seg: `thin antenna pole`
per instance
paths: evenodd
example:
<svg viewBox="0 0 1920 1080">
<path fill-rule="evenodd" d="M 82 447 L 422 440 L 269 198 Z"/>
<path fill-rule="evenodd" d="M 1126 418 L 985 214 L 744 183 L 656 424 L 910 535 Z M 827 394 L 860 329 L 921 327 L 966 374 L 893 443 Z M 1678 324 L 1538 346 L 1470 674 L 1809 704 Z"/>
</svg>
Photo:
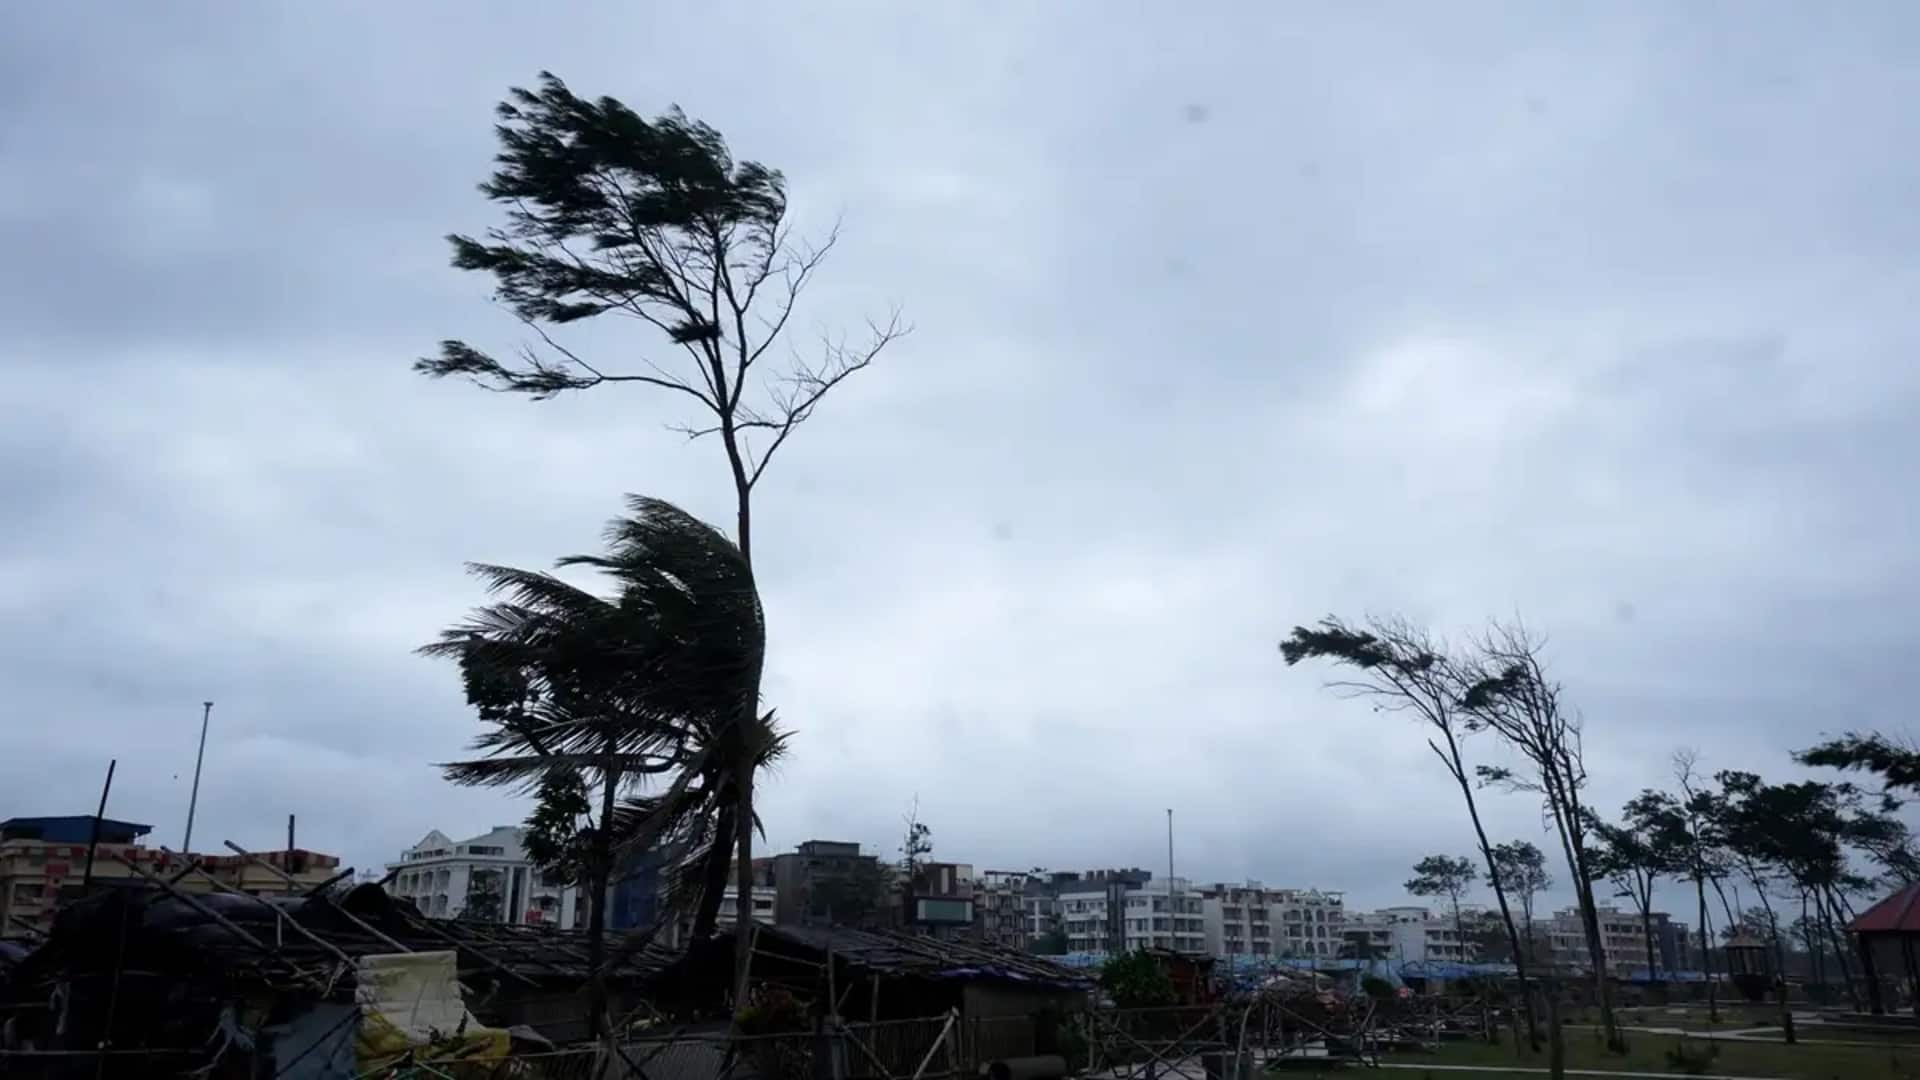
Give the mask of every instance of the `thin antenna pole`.
<svg viewBox="0 0 1920 1080">
<path fill-rule="evenodd" d="M 1177 903 L 1175 898 L 1173 810 L 1169 807 L 1167 811 L 1168 881 L 1169 945 L 1177 951 L 1177 946 L 1175 910 Z"/>
<path fill-rule="evenodd" d="M 96 852 L 102 826 L 101 822 L 106 806 L 118 759 L 111 759 L 92 826 L 83 876 L 83 893 L 90 887 Z"/>
<path fill-rule="evenodd" d="M 190 859 L 191 855 L 191 838 L 195 814 L 197 807 L 197 795 L 200 781 L 210 714 L 214 702 L 206 700 L 203 704 L 203 720 L 201 728 L 185 832 L 182 845 L 182 855 Z"/>
</svg>

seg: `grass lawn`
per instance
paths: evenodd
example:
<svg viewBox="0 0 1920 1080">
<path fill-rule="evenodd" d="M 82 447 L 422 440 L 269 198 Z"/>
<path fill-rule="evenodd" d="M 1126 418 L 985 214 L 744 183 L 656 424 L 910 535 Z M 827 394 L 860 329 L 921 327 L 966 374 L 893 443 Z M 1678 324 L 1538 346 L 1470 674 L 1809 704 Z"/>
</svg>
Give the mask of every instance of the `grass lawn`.
<svg viewBox="0 0 1920 1080">
<path fill-rule="evenodd" d="M 1704 1006 L 1642 1006 L 1623 1008 L 1618 1011 L 1619 1022 L 1624 1026 L 1671 1028 L 1700 1032 L 1739 1030 L 1765 1026 L 1778 1026 L 1780 1017 L 1777 1007 L 1766 1005 L 1755 1006 L 1743 1002 L 1735 1005 L 1721 1004 L 1717 1023 L 1710 1018 L 1709 1010 Z M 1579 1010 L 1567 1019 L 1569 1023 L 1598 1025 L 1599 1021 L 1597 1010 Z"/>
<path fill-rule="evenodd" d="M 1783 1080 L 1920 1080 L 1920 1046 L 1867 1047 L 1771 1044 L 1717 1041 L 1718 1055 L 1707 1069 L 1708 1074 L 1776 1078 Z M 1666 1054 L 1680 1043 L 1680 1037 L 1629 1033 L 1629 1051 L 1625 1056 L 1607 1055 L 1595 1039 L 1569 1031 L 1567 1043 L 1568 1067 L 1687 1075 L 1672 1066 Z M 1546 1067 L 1545 1053 L 1533 1055 L 1523 1046 L 1463 1042 L 1446 1044 L 1435 1054 L 1404 1053 L 1385 1059 L 1399 1063 L 1422 1064 Z M 1504 1074 L 1434 1071 L 1433 1080 L 1491 1080 Z M 1394 1070 L 1381 1076 L 1421 1077 L 1417 1070 Z M 1705 1049 L 1709 1040 L 1691 1037 L 1685 1041 L 1695 1050 Z"/>
</svg>

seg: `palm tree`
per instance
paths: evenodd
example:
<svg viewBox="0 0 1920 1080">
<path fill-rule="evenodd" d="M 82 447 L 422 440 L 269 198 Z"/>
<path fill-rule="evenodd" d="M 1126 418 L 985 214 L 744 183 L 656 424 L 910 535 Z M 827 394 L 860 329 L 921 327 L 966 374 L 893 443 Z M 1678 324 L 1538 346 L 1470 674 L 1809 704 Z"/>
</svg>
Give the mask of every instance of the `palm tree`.
<svg viewBox="0 0 1920 1080">
<path fill-rule="evenodd" d="M 676 874 L 676 885 L 698 887 L 696 928 L 710 928 L 724 888 L 724 857 L 718 877 L 710 874 L 712 838 L 734 835 L 735 776 L 775 759 L 784 743 L 769 714 L 758 713 L 757 693 L 764 655 L 764 621 L 750 570 L 739 549 L 719 531 L 663 500 L 629 495 L 627 515 L 608 524 L 606 554 L 564 557 L 558 567 L 591 567 L 614 580 L 614 594 L 601 596 L 547 573 L 483 564 L 469 566 L 499 600 L 481 607 L 420 651 L 460 661 L 469 702 L 490 727 L 471 743 L 478 756 L 442 766 L 447 779 L 458 784 L 510 788 L 544 797 L 535 817 L 548 847 L 535 853 L 578 872 L 589 899 L 590 1025 L 597 1034 L 604 1006 L 605 895 L 615 855 L 627 844 L 676 843 L 701 859 L 696 873 Z M 666 785 L 658 794 L 620 797 L 650 780 Z M 680 886 L 673 897 L 689 905 L 695 897 Z"/>
</svg>

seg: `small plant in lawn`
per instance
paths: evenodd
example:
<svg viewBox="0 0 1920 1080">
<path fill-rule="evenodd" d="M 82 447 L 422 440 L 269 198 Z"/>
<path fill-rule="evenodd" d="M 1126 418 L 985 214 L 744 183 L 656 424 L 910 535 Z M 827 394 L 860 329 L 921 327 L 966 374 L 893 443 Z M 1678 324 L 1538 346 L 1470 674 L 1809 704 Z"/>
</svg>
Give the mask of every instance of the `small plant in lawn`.
<svg viewBox="0 0 1920 1080">
<path fill-rule="evenodd" d="M 1669 1068 L 1687 1075 L 1704 1075 L 1709 1072 L 1719 1055 L 1719 1044 L 1710 1041 L 1703 1046 L 1681 1039 L 1674 1047 L 1665 1053 Z"/>
</svg>

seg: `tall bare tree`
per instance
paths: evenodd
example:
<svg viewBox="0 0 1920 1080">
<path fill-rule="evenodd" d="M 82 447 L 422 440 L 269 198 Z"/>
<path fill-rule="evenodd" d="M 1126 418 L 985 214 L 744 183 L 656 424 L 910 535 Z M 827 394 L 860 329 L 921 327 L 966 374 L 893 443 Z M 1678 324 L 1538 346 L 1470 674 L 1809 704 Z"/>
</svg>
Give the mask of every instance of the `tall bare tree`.
<svg viewBox="0 0 1920 1080">
<path fill-rule="evenodd" d="M 1480 640 L 1467 685 L 1460 698 L 1463 720 L 1471 729 L 1492 731 L 1529 764 L 1524 773 L 1501 767 L 1482 766 L 1477 770 L 1483 781 L 1539 795 L 1558 835 L 1580 909 L 1606 1044 L 1611 1051 L 1623 1054 L 1626 1043 L 1617 1023 L 1606 955 L 1595 902 L 1588 836 L 1589 813 L 1581 795 L 1587 783 L 1580 719 L 1562 706 L 1560 685 L 1549 677 L 1540 656 L 1545 643 L 1517 622 L 1492 624 Z"/>
<path fill-rule="evenodd" d="M 457 339 L 414 366 L 429 377 L 463 376 L 491 389 L 545 400 L 558 394 L 623 384 L 663 391 L 692 405 L 694 419 L 674 426 L 691 438 L 718 437 L 736 501 L 736 544 L 752 569 L 752 495 L 775 454 L 835 386 L 866 367 L 905 330 L 896 313 L 858 339 L 825 337 L 809 352 L 792 346 L 784 336 L 802 294 L 836 243 L 835 231 L 813 244 L 794 237 L 783 175 L 755 161 L 736 162 L 718 131 L 674 109 L 649 121 L 614 98 L 582 99 L 551 73 L 542 72 L 537 89 L 513 88 L 498 108 L 496 169 L 479 190 L 505 209 L 505 223 L 480 238 L 451 235 L 454 267 L 492 275 L 496 296 L 536 337 L 507 361 Z M 714 926 L 730 856 L 737 867 L 737 889 L 743 905 L 752 892 L 753 754 L 747 749 L 758 714 L 758 672 L 751 693 L 726 737 L 738 745 L 724 755 L 736 763 L 728 821 L 735 843 L 714 846 L 694 929 L 703 936 Z M 590 357 L 558 339 L 568 326 L 605 314 L 631 320 L 656 333 L 655 346 Z M 743 997 L 751 920 L 737 921 L 737 992 Z"/>
<path fill-rule="evenodd" d="M 1353 678 L 1330 681 L 1326 686 L 1341 696 L 1366 700 L 1378 711 L 1407 713 L 1428 729 L 1426 744 L 1454 780 L 1465 804 L 1481 856 L 1485 863 L 1513 954 L 1530 1039 L 1537 1049 L 1541 1034 L 1529 987 L 1527 961 L 1490 842 L 1478 810 L 1473 777 L 1460 746 L 1467 729 L 1458 704 L 1466 683 L 1461 665 L 1448 655 L 1446 645 L 1424 629 L 1400 617 L 1369 617 L 1363 629 L 1329 616 L 1312 627 L 1297 626 L 1279 648 L 1289 667 L 1305 659 L 1324 659 L 1354 672 Z"/>
</svg>

